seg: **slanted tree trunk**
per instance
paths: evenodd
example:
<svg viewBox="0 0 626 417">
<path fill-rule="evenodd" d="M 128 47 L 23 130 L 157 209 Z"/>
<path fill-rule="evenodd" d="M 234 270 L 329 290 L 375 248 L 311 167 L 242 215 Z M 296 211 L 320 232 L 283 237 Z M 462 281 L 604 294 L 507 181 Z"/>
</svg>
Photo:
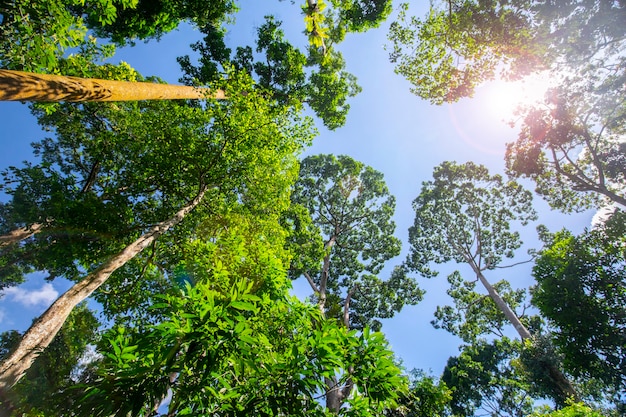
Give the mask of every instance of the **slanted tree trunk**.
<svg viewBox="0 0 626 417">
<path fill-rule="evenodd" d="M 471 265 L 480 281 L 486 289 L 490 297 L 514 327 L 523 341 L 532 339 L 533 337 L 529 330 L 525 327 L 516 314 L 502 298 L 492 285 L 486 279 L 480 270 L 472 263 Z M 552 381 L 561 393 L 564 399 L 569 398 L 579 399 L 579 396 L 571 383 L 558 367 L 551 363 L 547 364 L 549 374 Z"/>
<path fill-rule="evenodd" d="M 522 340 L 532 339 L 532 335 L 528 329 L 521 322 L 516 314 L 502 298 L 492 285 L 488 282 L 480 270 L 477 270 L 476 273 L 478 278 L 488 292 L 489 296 L 503 313 L 505 316 L 514 327 Z"/>
<path fill-rule="evenodd" d="M 127 101 L 150 100 L 197 99 L 209 98 L 222 99 L 226 98 L 223 90 L 212 91 L 206 88 L 142 82 L 133 82 L 92 79 L 46 74 L 40 74 L 9 70 L 0 70 L 0 101 L 30 101 L 53 102 L 65 101 L 70 102 L 99 101 Z"/>
<path fill-rule="evenodd" d="M 46 348 L 60 329 L 74 307 L 86 299 L 108 279 L 110 275 L 134 257 L 161 235 L 184 219 L 186 215 L 198 205 L 204 196 L 208 187 L 204 186 L 192 201 L 183 207 L 170 218 L 151 227 L 148 231 L 102 265 L 59 297 L 31 326 L 23 336 L 18 346 L 0 365 L 0 400 L 6 398 L 6 392 L 19 381 L 35 360 L 39 352 Z"/>
</svg>

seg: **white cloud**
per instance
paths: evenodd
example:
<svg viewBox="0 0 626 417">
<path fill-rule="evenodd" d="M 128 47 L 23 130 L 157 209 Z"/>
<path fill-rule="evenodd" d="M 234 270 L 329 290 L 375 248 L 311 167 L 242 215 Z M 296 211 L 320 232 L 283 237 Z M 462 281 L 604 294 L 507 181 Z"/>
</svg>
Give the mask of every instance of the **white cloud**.
<svg viewBox="0 0 626 417">
<path fill-rule="evenodd" d="M 13 302 L 20 303 L 28 307 L 39 306 L 47 307 L 58 298 L 59 294 L 50 283 L 44 283 L 40 289 L 29 290 L 19 287 L 12 287 L 4 289 L 1 293 L 5 296 L 11 298 Z"/>
<path fill-rule="evenodd" d="M 596 228 L 600 226 L 606 222 L 618 209 L 620 205 L 614 204 L 601 208 L 595 213 L 591 221 L 592 228 Z"/>
</svg>

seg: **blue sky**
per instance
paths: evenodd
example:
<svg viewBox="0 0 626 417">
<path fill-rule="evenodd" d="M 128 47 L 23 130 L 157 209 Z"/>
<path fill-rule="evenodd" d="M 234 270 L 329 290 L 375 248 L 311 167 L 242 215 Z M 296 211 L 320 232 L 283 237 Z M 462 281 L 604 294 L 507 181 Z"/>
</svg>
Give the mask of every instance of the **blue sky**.
<svg viewBox="0 0 626 417">
<path fill-rule="evenodd" d="M 404 243 L 402 255 L 389 262 L 386 272 L 402 262 L 408 251 L 407 238 L 414 216 L 411 204 L 420 191 L 421 183 L 431 178 L 433 167 L 446 160 L 461 162 L 471 161 L 485 165 L 493 172 L 503 173 L 505 143 L 515 140 L 516 134 L 492 109 L 499 107 L 497 99 L 498 86 L 480 88 L 474 99 L 466 99 L 452 105 L 434 106 L 409 93 L 410 84 L 394 73 L 384 48 L 388 26 L 395 14 L 380 28 L 364 34 L 350 34 L 338 48 L 343 52 L 348 71 L 356 75 L 364 91 L 351 102 L 351 109 L 345 126 L 332 132 L 326 130 L 318 123 L 320 134 L 307 154 L 327 153 L 346 154 L 383 172 L 391 193 L 396 197 L 396 234 Z M 384 322 L 383 329 L 396 353 L 408 369 L 419 368 L 440 374 L 448 357 L 458 353 L 459 340 L 442 330 L 435 330 L 430 324 L 437 305 L 446 304 L 447 274 L 457 268 L 468 277 L 470 272 L 461 266 L 448 265 L 442 267 L 440 276 L 429 280 L 420 278 L 420 284 L 427 292 L 422 303 L 404 310 L 394 318 Z M 159 43 L 153 42 L 118 51 L 114 61 L 124 60 L 144 75 L 156 75 L 171 83 L 177 83 L 180 73 L 175 57 L 190 53 L 189 45 L 200 38 L 200 34 L 185 26 L 163 38 Z M 273 14 L 284 23 L 283 27 L 289 39 L 302 46 L 307 42 L 302 33 L 304 22 L 298 5 L 290 1 L 239 1 L 241 10 L 227 36 L 230 46 L 250 44 L 255 35 L 255 28 L 262 24 L 264 15 Z M 68 286 L 58 281 L 46 283 L 40 274 L 18 288 L 6 290 L 0 301 L 0 331 L 10 329 L 25 330 L 31 318 L 41 313 Z M 0 102 L 0 145 L 0 170 L 30 158 L 30 143 L 44 137 L 24 104 Z M 579 232 L 590 223 L 592 212 L 569 216 L 551 210 L 537 197 L 537 207 L 540 212 L 539 222 L 521 231 L 528 248 L 537 245 L 534 228 L 540 222 L 555 231 L 563 227 Z M 487 278 L 493 281 L 505 278 L 516 288 L 531 285 L 530 265 L 501 270 L 488 272 Z M 428 2 L 414 1 L 410 10 L 421 17 L 425 14 Z M 311 293 L 303 280 L 293 285 L 298 295 Z M 515 261 L 525 259 L 525 250 L 521 250 Z"/>
</svg>

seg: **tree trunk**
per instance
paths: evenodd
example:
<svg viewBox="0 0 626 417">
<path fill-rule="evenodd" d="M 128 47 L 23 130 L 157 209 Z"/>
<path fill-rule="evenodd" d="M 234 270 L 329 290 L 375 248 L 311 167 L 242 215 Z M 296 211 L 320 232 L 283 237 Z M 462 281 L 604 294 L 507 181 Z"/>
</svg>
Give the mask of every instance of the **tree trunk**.
<svg viewBox="0 0 626 417">
<path fill-rule="evenodd" d="M 107 280 L 110 275 L 139 253 L 166 231 L 180 222 L 198 205 L 206 193 L 207 187 L 203 187 L 194 199 L 182 208 L 171 218 L 155 225 L 147 232 L 110 259 L 81 281 L 77 283 L 55 301 L 31 326 L 23 336 L 17 348 L 0 365 L 0 400 L 6 398 L 6 392 L 18 382 L 34 361 L 39 353 L 49 345 L 69 315 L 73 308 L 88 297 Z"/>
<path fill-rule="evenodd" d="M 32 236 L 40 231 L 43 227 L 43 223 L 35 223 L 27 227 L 18 228 L 6 234 L 0 236 L 0 247 L 7 246 L 19 242 Z"/>
<path fill-rule="evenodd" d="M 514 327 L 520 336 L 522 340 L 532 339 L 532 335 L 526 327 L 521 322 L 515 313 L 501 297 L 492 285 L 486 280 L 481 271 L 477 270 L 476 272 L 477 276 L 487 291 L 490 297 L 504 314 Z"/>
<path fill-rule="evenodd" d="M 0 70 L 0 101 L 31 101 L 54 102 L 64 101 L 71 102 L 98 101 L 126 101 L 149 100 L 198 99 L 208 98 L 223 99 L 227 98 L 223 90 L 217 90 L 212 92 L 206 88 L 142 82 L 133 82 L 92 79 L 45 74 L 40 74 L 9 70 Z"/>
<path fill-rule="evenodd" d="M 326 395 L 326 408 L 334 414 L 338 414 L 340 409 L 343 402 L 342 393 L 342 389 L 338 384 L 337 377 L 333 376 L 332 378 L 325 378 L 325 383 L 327 388 Z"/>
<path fill-rule="evenodd" d="M 323 260 L 323 265 L 320 278 L 319 292 L 319 296 L 318 305 L 323 315 L 325 315 L 326 296 L 327 284 L 329 277 L 330 262 L 331 252 L 334 245 L 336 241 L 336 236 L 332 236 L 325 245 L 326 254 Z"/>
<path fill-rule="evenodd" d="M 472 266 L 476 272 L 477 276 L 483 285 L 487 290 L 490 297 L 504 314 L 514 327 L 523 341 L 532 339 L 533 337 L 529 330 L 523 325 L 515 313 L 501 297 L 492 285 L 486 280 L 481 271 Z M 570 398 L 579 399 L 578 395 L 571 383 L 558 367 L 552 363 L 546 364 L 550 377 L 562 396 L 564 400 Z"/>
</svg>

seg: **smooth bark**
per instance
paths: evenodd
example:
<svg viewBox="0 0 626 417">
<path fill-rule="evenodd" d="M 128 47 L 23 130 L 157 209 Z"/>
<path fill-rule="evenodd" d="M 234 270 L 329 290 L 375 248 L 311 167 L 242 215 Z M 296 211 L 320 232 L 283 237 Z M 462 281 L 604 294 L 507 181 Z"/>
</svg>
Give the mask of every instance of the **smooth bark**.
<svg viewBox="0 0 626 417">
<path fill-rule="evenodd" d="M 488 292 L 489 296 L 503 313 L 516 330 L 522 340 L 529 340 L 533 338 L 532 334 L 521 322 L 516 314 L 502 298 L 492 285 L 488 282 L 480 270 L 473 264 L 471 264 L 478 278 Z M 558 367 L 551 363 L 545 364 L 551 379 L 560 391 L 564 398 L 573 398 L 578 401 L 579 397 L 571 383 Z"/>
<path fill-rule="evenodd" d="M 531 339 L 532 335 L 528 329 L 521 322 L 516 314 L 502 298 L 493 286 L 485 278 L 481 271 L 476 271 L 477 276 L 480 281 L 488 292 L 489 296 L 513 326 L 523 341 L 524 340 Z"/>
<path fill-rule="evenodd" d="M 102 265 L 59 297 L 31 326 L 26 332 L 17 348 L 0 365 L 0 400 L 6 398 L 6 392 L 19 381 L 34 361 L 39 353 L 48 346 L 62 326 L 74 307 L 86 299 L 108 279 L 110 275 L 142 251 L 161 235 L 184 219 L 186 215 L 198 205 L 206 193 L 207 187 L 203 187 L 193 200 L 178 211 L 174 216 L 151 227 L 148 231 Z"/>
<path fill-rule="evenodd" d="M 203 99 L 208 98 L 223 99 L 227 98 L 223 90 L 212 91 L 206 88 L 142 82 L 133 82 L 92 79 L 46 74 L 40 74 L 9 70 L 0 70 L 0 101 L 30 101 L 49 102 L 122 101 L 192 99 Z"/>
</svg>

